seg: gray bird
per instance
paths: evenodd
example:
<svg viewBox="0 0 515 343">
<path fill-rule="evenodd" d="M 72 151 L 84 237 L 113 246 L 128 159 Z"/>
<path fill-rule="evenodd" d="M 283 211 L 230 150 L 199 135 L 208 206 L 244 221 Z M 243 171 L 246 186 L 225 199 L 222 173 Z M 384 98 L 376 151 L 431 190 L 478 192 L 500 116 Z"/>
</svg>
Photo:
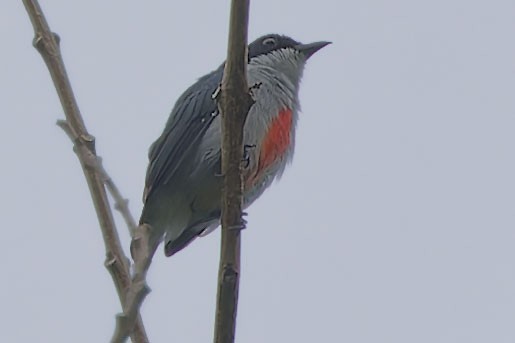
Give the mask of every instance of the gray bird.
<svg viewBox="0 0 515 343">
<path fill-rule="evenodd" d="M 149 148 L 149 161 L 143 198 L 144 204 L 140 224 L 152 225 L 154 236 L 151 240 L 156 244 L 165 238 L 165 256 L 171 256 L 185 247 L 197 237 L 210 233 L 220 224 L 222 179 L 221 174 L 221 119 L 213 95 L 222 81 L 224 63 L 218 69 L 202 77 L 184 92 L 176 102 L 162 134 Z M 257 39 L 249 45 L 247 73 L 249 85 L 260 85 L 252 91 L 255 102 L 249 112 L 244 128 L 244 154 L 245 160 L 243 172 L 244 188 L 244 209 L 253 203 L 276 178 L 281 176 L 286 166 L 292 159 L 294 151 L 295 131 L 299 109 L 298 91 L 305 63 L 314 53 L 330 43 L 323 41 L 304 45 L 289 37 L 276 34 L 270 34 Z"/>
</svg>

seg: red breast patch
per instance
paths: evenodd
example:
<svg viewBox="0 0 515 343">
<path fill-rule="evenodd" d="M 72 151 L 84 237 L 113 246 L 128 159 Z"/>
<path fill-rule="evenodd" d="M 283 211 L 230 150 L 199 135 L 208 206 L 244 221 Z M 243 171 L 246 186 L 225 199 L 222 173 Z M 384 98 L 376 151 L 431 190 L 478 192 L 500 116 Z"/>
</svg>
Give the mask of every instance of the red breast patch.
<svg viewBox="0 0 515 343">
<path fill-rule="evenodd" d="M 292 111 L 286 108 L 279 112 L 279 115 L 273 119 L 269 126 L 268 130 L 261 144 L 259 160 L 257 169 L 254 175 L 247 182 L 250 184 L 254 183 L 264 171 L 272 165 L 277 159 L 282 157 L 289 147 L 291 141 Z"/>
</svg>

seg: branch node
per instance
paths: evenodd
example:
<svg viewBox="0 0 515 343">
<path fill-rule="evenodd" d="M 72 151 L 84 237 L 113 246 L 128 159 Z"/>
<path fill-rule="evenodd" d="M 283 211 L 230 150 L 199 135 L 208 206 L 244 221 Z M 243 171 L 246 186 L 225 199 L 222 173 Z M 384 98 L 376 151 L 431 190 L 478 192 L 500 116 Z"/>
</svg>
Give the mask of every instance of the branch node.
<svg viewBox="0 0 515 343">
<path fill-rule="evenodd" d="M 86 132 L 85 132 L 80 135 L 80 139 L 83 144 L 94 154 L 96 154 L 95 139 L 96 138 L 92 135 Z"/>
<path fill-rule="evenodd" d="M 36 34 L 32 41 L 32 44 L 34 48 L 40 52 L 43 50 L 42 45 L 43 37 L 40 35 Z"/>
<path fill-rule="evenodd" d="M 95 141 L 95 137 L 93 135 L 86 133 L 84 133 L 80 135 L 81 139 L 85 142 L 90 143 Z"/>
<path fill-rule="evenodd" d="M 61 39 L 60 37 L 57 33 L 53 32 L 52 31 L 52 35 L 57 46 L 60 46 Z"/>
<path fill-rule="evenodd" d="M 223 275 L 223 281 L 225 282 L 234 283 L 237 278 L 239 274 L 238 272 L 232 264 L 228 264 L 224 266 Z"/>
<path fill-rule="evenodd" d="M 124 198 L 122 199 L 120 199 L 119 202 L 115 203 L 115 206 L 114 206 L 116 210 L 120 211 L 125 208 L 128 207 L 129 201 L 128 199 Z"/>
<path fill-rule="evenodd" d="M 109 268 L 113 266 L 117 261 L 116 255 L 115 257 L 114 254 L 108 253 L 106 255 L 106 259 L 104 263 L 104 266 L 107 268 Z"/>
</svg>

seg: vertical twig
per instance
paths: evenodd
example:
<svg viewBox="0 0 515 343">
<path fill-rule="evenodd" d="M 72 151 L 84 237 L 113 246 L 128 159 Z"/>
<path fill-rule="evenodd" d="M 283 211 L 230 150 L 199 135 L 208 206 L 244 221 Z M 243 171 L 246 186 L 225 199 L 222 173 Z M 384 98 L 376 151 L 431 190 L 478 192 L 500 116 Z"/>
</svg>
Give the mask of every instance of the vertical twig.
<svg viewBox="0 0 515 343">
<path fill-rule="evenodd" d="M 33 42 L 34 47 L 39 51 L 48 68 L 63 108 L 66 119 L 66 125 L 61 125 L 74 142 L 74 149 L 79 159 L 90 190 L 104 240 L 106 252 L 106 258 L 105 265 L 110 273 L 117 290 L 121 302 L 123 307 L 126 299 L 126 291 L 131 284 L 128 259 L 124 254 L 114 223 L 106 192 L 104 186 L 104 181 L 98 171 L 98 159 L 95 149 L 95 139 L 88 132 L 85 126 L 72 90 L 61 55 L 57 36 L 52 33 L 37 0 L 23 0 L 24 4 L 33 26 L 35 35 Z M 135 342 L 148 342 L 141 318 L 139 316 L 131 338 Z"/>
<path fill-rule="evenodd" d="M 139 310 L 145 298 L 149 294 L 150 290 L 146 283 L 146 276 L 156 249 L 160 242 L 160 239 L 152 240 L 152 228 L 150 225 L 142 224 L 136 230 L 131 245 L 131 251 L 134 262 L 134 273 L 131 284 L 126 293 L 126 300 L 123 307 L 123 313 L 118 314 L 116 318 L 116 324 L 111 343 L 123 343 L 134 329 L 137 323 Z"/>
<path fill-rule="evenodd" d="M 234 342 L 236 322 L 240 269 L 240 230 L 242 226 L 242 188 L 241 163 L 243 156 L 243 129 L 247 114 L 253 103 L 252 98 L 249 93 L 246 71 L 247 63 L 247 37 L 249 10 L 249 0 L 233 0 L 231 6 L 228 48 L 228 54 L 225 66 L 219 101 L 219 105 L 222 116 L 222 172 L 224 176 L 222 206 L 222 229 L 221 252 L 218 279 L 217 302 L 214 343 L 230 343 Z"/>
</svg>

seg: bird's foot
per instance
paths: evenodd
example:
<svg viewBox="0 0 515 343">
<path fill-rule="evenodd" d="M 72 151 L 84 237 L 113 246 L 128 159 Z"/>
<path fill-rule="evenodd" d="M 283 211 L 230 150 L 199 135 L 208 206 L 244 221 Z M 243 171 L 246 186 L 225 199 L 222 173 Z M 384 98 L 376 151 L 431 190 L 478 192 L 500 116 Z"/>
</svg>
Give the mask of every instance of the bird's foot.
<svg viewBox="0 0 515 343">
<path fill-rule="evenodd" d="M 242 212 L 242 216 L 240 219 L 240 223 L 236 225 L 229 226 L 228 229 L 231 230 L 240 230 L 246 229 L 248 221 L 242 217 L 247 216 L 247 214 L 246 212 Z"/>
<path fill-rule="evenodd" d="M 213 100 L 219 100 L 219 96 L 221 92 L 222 86 L 221 82 L 212 94 L 211 96 Z"/>
<path fill-rule="evenodd" d="M 249 150 L 254 148 L 257 146 L 254 144 L 245 144 L 244 147 L 242 162 L 242 165 L 244 169 L 249 167 L 250 163 L 250 157 Z"/>
<path fill-rule="evenodd" d="M 256 99 L 256 91 L 262 86 L 262 82 L 258 82 L 249 87 L 249 93 L 253 100 L 255 101 Z"/>
</svg>

